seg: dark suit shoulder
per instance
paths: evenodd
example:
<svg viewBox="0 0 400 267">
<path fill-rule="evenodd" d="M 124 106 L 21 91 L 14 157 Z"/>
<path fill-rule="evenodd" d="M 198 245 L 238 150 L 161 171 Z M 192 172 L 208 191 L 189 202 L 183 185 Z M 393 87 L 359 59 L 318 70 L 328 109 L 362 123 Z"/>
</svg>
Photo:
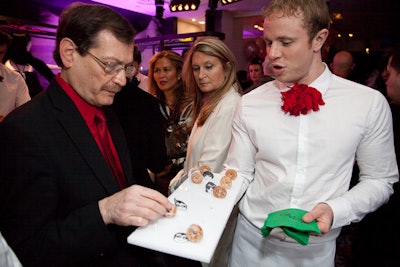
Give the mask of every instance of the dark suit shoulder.
<svg viewBox="0 0 400 267">
<path fill-rule="evenodd" d="M 146 92 L 138 87 L 132 89 L 133 92 L 136 96 L 149 101 L 157 104 L 159 103 L 158 99 L 154 96 Z"/>
</svg>

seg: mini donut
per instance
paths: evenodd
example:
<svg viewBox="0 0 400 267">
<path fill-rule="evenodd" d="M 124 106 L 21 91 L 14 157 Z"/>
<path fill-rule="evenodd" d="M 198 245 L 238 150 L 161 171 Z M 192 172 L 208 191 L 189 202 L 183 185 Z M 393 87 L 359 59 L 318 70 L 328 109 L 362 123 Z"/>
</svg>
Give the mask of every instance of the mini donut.
<svg viewBox="0 0 400 267">
<path fill-rule="evenodd" d="M 237 172 L 236 171 L 232 169 L 228 169 L 227 171 L 226 169 L 225 176 L 227 176 L 232 180 L 236 179 L 237 175 Z"/>
<path fill-rule="evenodd" d="M 200 167 L 200 171 L 202 175 L 204 172 L 204 171 L 208 171 L 211 172 L 211 167 L 207 165 L 203 165 Z"/>
<path fill-rule="evenodd" d="M 230 177 L 227 176 L 223 176 L 220 181 L 220 185 L 225 188 L 228 189 L 230 189 L 232 185 L 232 181 Z"/>
<path fill-rule="evenodd" d="M 213 195 L 217 198 L 225 198 L 225 197 L 227 193 L 227 189 L 222 186 L 216 186 L 213 191 Z"/>
<path fill-rule="evenodd" d="M 200 184 L 202 182 L 203 178 L 202 174 L 199 172 L 194 172 L 191 176 L 191 178 L 192 182 L 196 184 Z"/>
<path fill-rule="evenodd" d="M 190 175 L 195 172 L 200 172 L 199 166 L 198 168 L 197 166 L 192 168 L 189 170 L 189 175 Z"/>
<path fill-rule="evenodd" d="M 170 218 L 175 216 L 177 211 L 177 207 L 175 206 L 173 206 L 171 210 L 170 210 L 165 214 L 165 218 L 166 217 Z"/>
<path fill-rule="evenodd" d="M 189 241 L 194 242 L 198 242 L 202 239 L 203 235 L 203 231 L 201 227 L 200 226 L 196 224 L 192 224 L 187 228 L 186 235 Z"/>
</svg>

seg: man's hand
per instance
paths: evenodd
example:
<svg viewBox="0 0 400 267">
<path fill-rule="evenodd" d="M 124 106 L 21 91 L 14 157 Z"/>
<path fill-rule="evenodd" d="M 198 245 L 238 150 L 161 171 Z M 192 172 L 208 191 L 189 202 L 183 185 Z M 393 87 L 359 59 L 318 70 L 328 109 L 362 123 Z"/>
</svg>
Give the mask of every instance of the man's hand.
<svg viewBox="0 0 400 267">
<path fill-rule="evenodd" d="M 305 214 L 301 219 L 305 222 L 310 222 L 314 220 L 316 220 L 317 223 L 320 230 L 322 234 L 326 234 L 330 229 L 331 225 L 333 221 L 333 212 L 330 206 L 324 203 L 319 203 L 309 212 Z"/>
<path fill-rule="evenodd" d="M 124 226 L 146 226 L 151 221 L 153 221 L 164 215 L 173 208 L 173 204 L 162 194 L 155 190 L 138 185 L 134 185 L 125 189 L 99 201 L 99 209 L 105 224 L 114 224 Z"/>
</svg>

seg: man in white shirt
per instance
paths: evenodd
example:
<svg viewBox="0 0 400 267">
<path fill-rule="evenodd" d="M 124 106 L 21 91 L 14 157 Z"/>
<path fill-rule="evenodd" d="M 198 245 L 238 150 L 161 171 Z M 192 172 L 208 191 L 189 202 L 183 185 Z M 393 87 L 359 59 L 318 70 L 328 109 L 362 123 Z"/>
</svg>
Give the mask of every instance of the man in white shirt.
<svg viewBox="0 0 400 267">
<path fill-rule="evenodd" d="M 2 62 L 7 49 L 8 44 L 10 40 L 10 36 L 4 32 L 0 31 L 0 123 L 7 114 L 17 107 L 27 102 L 31 99 L 30 97 L 28 88 L 23 77 L 16 72 L 12 71 L 5 66 Z"/>
<path fill-rule="evenodd" d="M 393 192 L 393 184 L 399 180 L 393 142 L 391 111 L 385 98 L 378 91 L 333 75 L 321 58 L 321 50 L 328 36 L 329 20 L 329 10 L 324 0 L 272 0 L 264 13 L 264 38 L 267 43 L 267 53 L 276 80 L 266 83 L 243 96 L 236 109 L 233 123 L 232 142 L 224 168 L 235 168 L 243 181 L 242 189 L 243 195 L 239 203 L 240 213 L 235 233 L 229 267 L 282 266 L 288 267 L 315 266 L 333 267 L 337 237 L 342 226 L 359 221 L 368 213 L 372 212 L 385 203 Z M 264 239 L 261 230 L 270 213 L 294 207 L 307 212 L 299 218 L 299 223 L 316 223 L 321 234 L 310 234 L 307 245 L 301 245 L 281 228 L 276 228 Z M 353 164 L 356 158 L 361 171 L 358 183 L 349 190 Z"/>
</svg>

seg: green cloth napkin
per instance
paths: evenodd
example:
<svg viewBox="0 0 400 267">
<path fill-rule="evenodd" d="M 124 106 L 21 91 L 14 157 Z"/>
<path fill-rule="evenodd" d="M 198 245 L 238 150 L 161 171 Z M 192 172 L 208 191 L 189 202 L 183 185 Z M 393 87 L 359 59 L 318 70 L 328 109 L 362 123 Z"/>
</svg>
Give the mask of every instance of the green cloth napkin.
<svg viewBox="0 0 400 267">
<path fill-rule="evenodd" d="M 321 233 L 317 224 L 315 220 L 309 223 L 302 222 L 303 215 L 307 213 L 307 211 L 293 208 L 288 209 L 281 210 L 274 212 L 270 213 L 265 221 L 263 226 L 261 230 L 263 237 L 267 237 L 269 235 L 273 228 L 280 227 L 285 233 L 285 234 L 294 239 L 301 245 L 307 245 L 308 243 L 310 232 Z"/>
</svg>

